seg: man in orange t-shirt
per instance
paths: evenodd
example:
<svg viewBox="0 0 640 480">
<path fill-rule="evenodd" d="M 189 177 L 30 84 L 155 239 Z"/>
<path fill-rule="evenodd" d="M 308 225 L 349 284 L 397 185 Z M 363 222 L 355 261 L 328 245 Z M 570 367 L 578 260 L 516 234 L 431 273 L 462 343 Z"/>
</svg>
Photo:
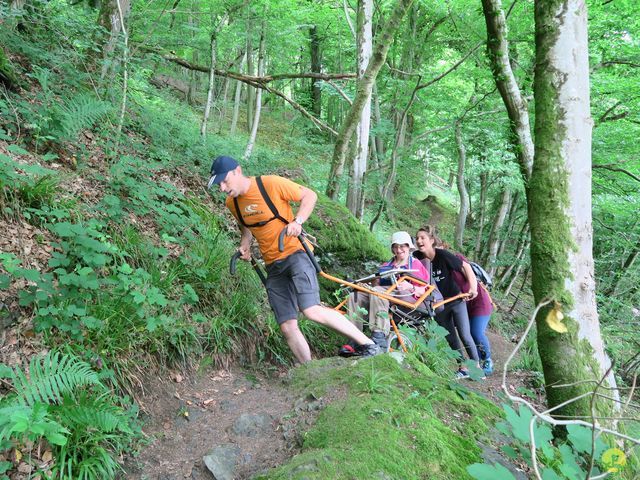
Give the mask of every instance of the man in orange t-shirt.
<svg viewBox="0 0 640 480">
<path fill-rule="evenodd" d="M 255 177 L 246 177 L 237 162 L 232 157 L 220 156 L 213 161 L 208 189 L 217 183 L 221 191 L 227 194 L 226 205 L 237 220 L 241 233 L 239 251 L 243 260 L 251 260 L 250 248 L 252 239 L 256 239 L 266 265 L 267 273 L 266 287 L 269 301 L 278 323 L 293 354 L 301 364 L 312 359 L 307 341 L 299 329 L 297 319 L 298 310 L 311 320 L 326 326 L 348 337 L 357 344 L 356 353 L 361 356 L 370 356 L 380 353 L 379 347 L 361 332 L 340 313 L 320 304 L 319 287 L 314 266 L 297 238 L 302 232 L 302 225 L 311 214 L 317 200 L 316 193 L 287 179 L 277 176 L 267 176 L 261 177 L 265 191 L 278 212 L 277 217 L 266 202 Z M 278 250 L 278 237 L 285 227 L 286 233 L 283 253 Z M 290 202 L 299 202 L 298 213 L 294 216 Z"/>
</svg>

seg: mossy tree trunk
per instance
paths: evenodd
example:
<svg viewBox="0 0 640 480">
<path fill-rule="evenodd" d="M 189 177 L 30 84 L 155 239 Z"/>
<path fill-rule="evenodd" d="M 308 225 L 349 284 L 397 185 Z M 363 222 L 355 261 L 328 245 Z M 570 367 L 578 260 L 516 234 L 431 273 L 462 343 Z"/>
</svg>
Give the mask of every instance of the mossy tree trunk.
<svg viewBox="0 0 640 480">
<path fill-rule="evenodd" d="M 532 287 L 536 303 L 550 298 L 563 313 L 567 333 L 560 333 L 550 328 L 546 321 L 551 306 L 542 309 L 536 319 L 539 350 L 544 372 L 548 405 L 553 407 L 593 389 L 594 384 L 584 383 L 602 378 L 609 366 L 602 341 L 595 299 L 594 267 L 592 252 L 591 186 L 591 140 L 592 120 L 590 115 L 587 34 L 587 12 L 584 0 L 535 0 L 536 61 L 534 91 L 536 113 L 535 122 L 535 155 L 530 183 L 528 209 L 531 231 Z M 590 416 L 590 395 L 553 412 L 559 416 Z M 569 387 L 553 388 L 558 384 L 575 384 Z M 610 387 L 615 385 L 610 375 Z"/>
<path fill-rule="evenodd" d="M 384 64 L 395 33 L 411 4 L 414 0 L 398 0 L 380 34 L 376 38 L 374 49 L 368 66 L 362 78 L 358 80 L 356 87 L 356 95 L 344 121 L 335 145 L 330 173 L 326 190 L 326 195 L 333 199 L 337 198 L 338 190 L 338 181 L 344 165 L 349 143 L 355 131 L 363 109 L 370 100 L 372 90 L 379 72 Z"/>
<path fill-rule="evenodd" d="M 13 68 L 9 62 L 3 49 L 0 46 L 0 83 L 4 84 L 8 89 L 12 90 L 16 88 L 18 84 L 18 80 Z"/>
<path fill-rule="evenodd" d="M 530 177 L 534 154 L 534 144 L 531 134 L 527 102 L 522 94 L 511 65 L 506 19 L 501 0 L 482 0 L 483 9 L 487 28 L 487 51 L 494 80 L 507 110 L 516 154 L 522 175 L 525 181 Z"/>
</svg>

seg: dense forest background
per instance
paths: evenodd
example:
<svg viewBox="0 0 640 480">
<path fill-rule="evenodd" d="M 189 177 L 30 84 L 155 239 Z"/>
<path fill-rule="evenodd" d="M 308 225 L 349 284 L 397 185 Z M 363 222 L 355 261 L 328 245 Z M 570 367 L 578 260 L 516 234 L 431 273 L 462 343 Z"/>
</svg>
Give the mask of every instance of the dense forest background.
<svg viewBox="0 0 640 480">
<path fill-rule="evenodd" d="M 437 225 L 448 245 L 484 266 L 493 278 L 493 295 L 498 307 L 491 326 L 505 338 L 523 339 L 518 367 L 538 373 L 532 388 L 569 418 L 602 417 L 602 425 L 617 417 L 629 420 L 621 430 L 631 465 L 633 437 L 638 437 L 636 380 L 640 361 L 640 261 L 640 146 L 640 4 L 634 0 L 586 1 L 588 43 L 576 48 L 585 54 L 584 70 L 571 71 L 591 88 L 577 88 L 573 95 L 590 101 L 591 126 L 578 141 L 592 148 L 573 163 L 551 164 L 543 176 L 544 156 L 564 134 L 563 125 L 580 114 L 537 82 L 553 69 L 545 57 L 544 3 L 526 0 L 438 1 L 263 0 L 259 1 L 4 0 L 0 4 L 0 320 L 3 331 L 0 443 L 0 475 L 18 475 L 16 454 L 43 440 L 55 454 L 40 471 L 66 478 L 115 478 L 120 469 L 118 454 L 134 449 L 140 432 L 136 403 L 142 384 L 142 367 L 191 369 L 234 364 L 287 366 L 292 361 L 249 268 L 229 278 L 228 261 L 238 235 L 218 193 L 204 190 L 211 160 L 221 154 L 237 157 L 248 174 L 278 173 L 324 194 L 306 228 L 318 238 L 321 265 L 327 270 L 355 277 L 389 256 L 386 244 L 393 230 L 415 231 L 426 222 Z M 574 478 L 567 455 L 574 455 L 581 475 L 597 476 L 596 447 L 575 448 L 588 434 L 573 429 L 573 451 L 538 453 L 548 478 Z M 632 413 L 619 410 L 620 400 L 599 405 L 584 387 L 570 392 L 585 399 L 570 409 L 550 385 L 596 383 L 598 389 L 609 375 Z M 565 206 L 577 198 L 588 216 L 590 206 L 588 257 L 574 258 L 579 236 L 564 230 Z M 303 325 L 317 356 L 331 355 L 341 340 L 314 325 Z M 537 335 L 521 336 L 535 308 L 544 300 L 554 300 L 537 310 Z M 563 291 L 574 279 L 589 294 L 583 299 Z M 532 416 L 505 413 L 515 432 Z M 597 353 L 600 334 L 613 368 L 601 362 Z M 551 317 L 566 321 L 568 332 L 546 327 Z M 592 308 L 588 322 L 575 313 L 581 302 Z M 582 11 L 584 2 L 555 2 L 571 11 Z M 573 179 L 564 175 L 581 162 L 588 166 Z M 323 284 L 324 300 L 334 303 L 333 285 Z M 420 358 L 434 371 L 433 353 L 426 349 Z M 560 49 L 560 64 L 578 56 Z M 468 475 L 464 467 L 442 476 Z M 523 434 L 519 458 L 528 450 Z M 549 441 L 540 424 L 539 441 Z M 82 431 L 85 425 L 100 425 L 95 431 Z M 549 138 L 543 125 L 555 126 Z M 562 118 L 555 124 L 549 110 Z"/>
</svg>

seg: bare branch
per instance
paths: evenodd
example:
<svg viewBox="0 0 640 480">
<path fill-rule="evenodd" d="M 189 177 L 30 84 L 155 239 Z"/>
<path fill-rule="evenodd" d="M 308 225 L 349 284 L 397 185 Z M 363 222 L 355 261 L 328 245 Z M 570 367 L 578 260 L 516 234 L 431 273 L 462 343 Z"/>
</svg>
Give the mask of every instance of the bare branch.
<svg viewBox="0 0 640 480">
<path fill-rule="evenodd" d="M 640 182 L 640 176 L 637 175 L 628 171 L 628 170 L 613 166 L 612 164 L 603 164 L 599 165 L 597 164 L 592 166 L 593 169 L 602 169 L 614 172 L 619 172 L 624 174 L 639 182 Z"/>
<path fill-rule="evenodd" d="M 349 105 L 352 105 L 353 101 L 346 94 L 342 89 L 333 82 L 329 80 L 325 81 L 325 83 L 326 83 L 333 87 Z"/>
<path fill-rule="evenodd" d="M 484 44 L 484 42 L 480 42 L 466 54 L 462 58 L 446 71 L 429 81 L 423 84 L 418 86 L 417 89 L 418 90 L 429 87 L 443 78 L 447 75 L 455 70 L 468 58 L 479 48 Z"/>
</svg>

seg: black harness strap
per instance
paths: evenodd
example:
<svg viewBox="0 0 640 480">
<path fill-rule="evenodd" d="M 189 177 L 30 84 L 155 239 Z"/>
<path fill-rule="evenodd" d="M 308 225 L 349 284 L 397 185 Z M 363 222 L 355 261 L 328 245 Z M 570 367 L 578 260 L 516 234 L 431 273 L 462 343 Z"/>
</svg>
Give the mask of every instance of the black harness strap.
<svg viewBox="0 0 640 480">
<path fill-rule="evenodd" d="M 261 227 L 276 219 L 282 221 L 286 226 L 289 222 L 285 218 L 281 216 L 268 194 L 264 186 L 261 176 L 256 176 L 256 182 L 259 190 L 265 202 L 274 216 L 268 220 L 250 224 L 246 223 L 241 213 L 238 202 L 237 197 L 233 197 L 234 204 L 238 218 L 242 225 L 248 228 L 257 227 Z"/>
</svg>

